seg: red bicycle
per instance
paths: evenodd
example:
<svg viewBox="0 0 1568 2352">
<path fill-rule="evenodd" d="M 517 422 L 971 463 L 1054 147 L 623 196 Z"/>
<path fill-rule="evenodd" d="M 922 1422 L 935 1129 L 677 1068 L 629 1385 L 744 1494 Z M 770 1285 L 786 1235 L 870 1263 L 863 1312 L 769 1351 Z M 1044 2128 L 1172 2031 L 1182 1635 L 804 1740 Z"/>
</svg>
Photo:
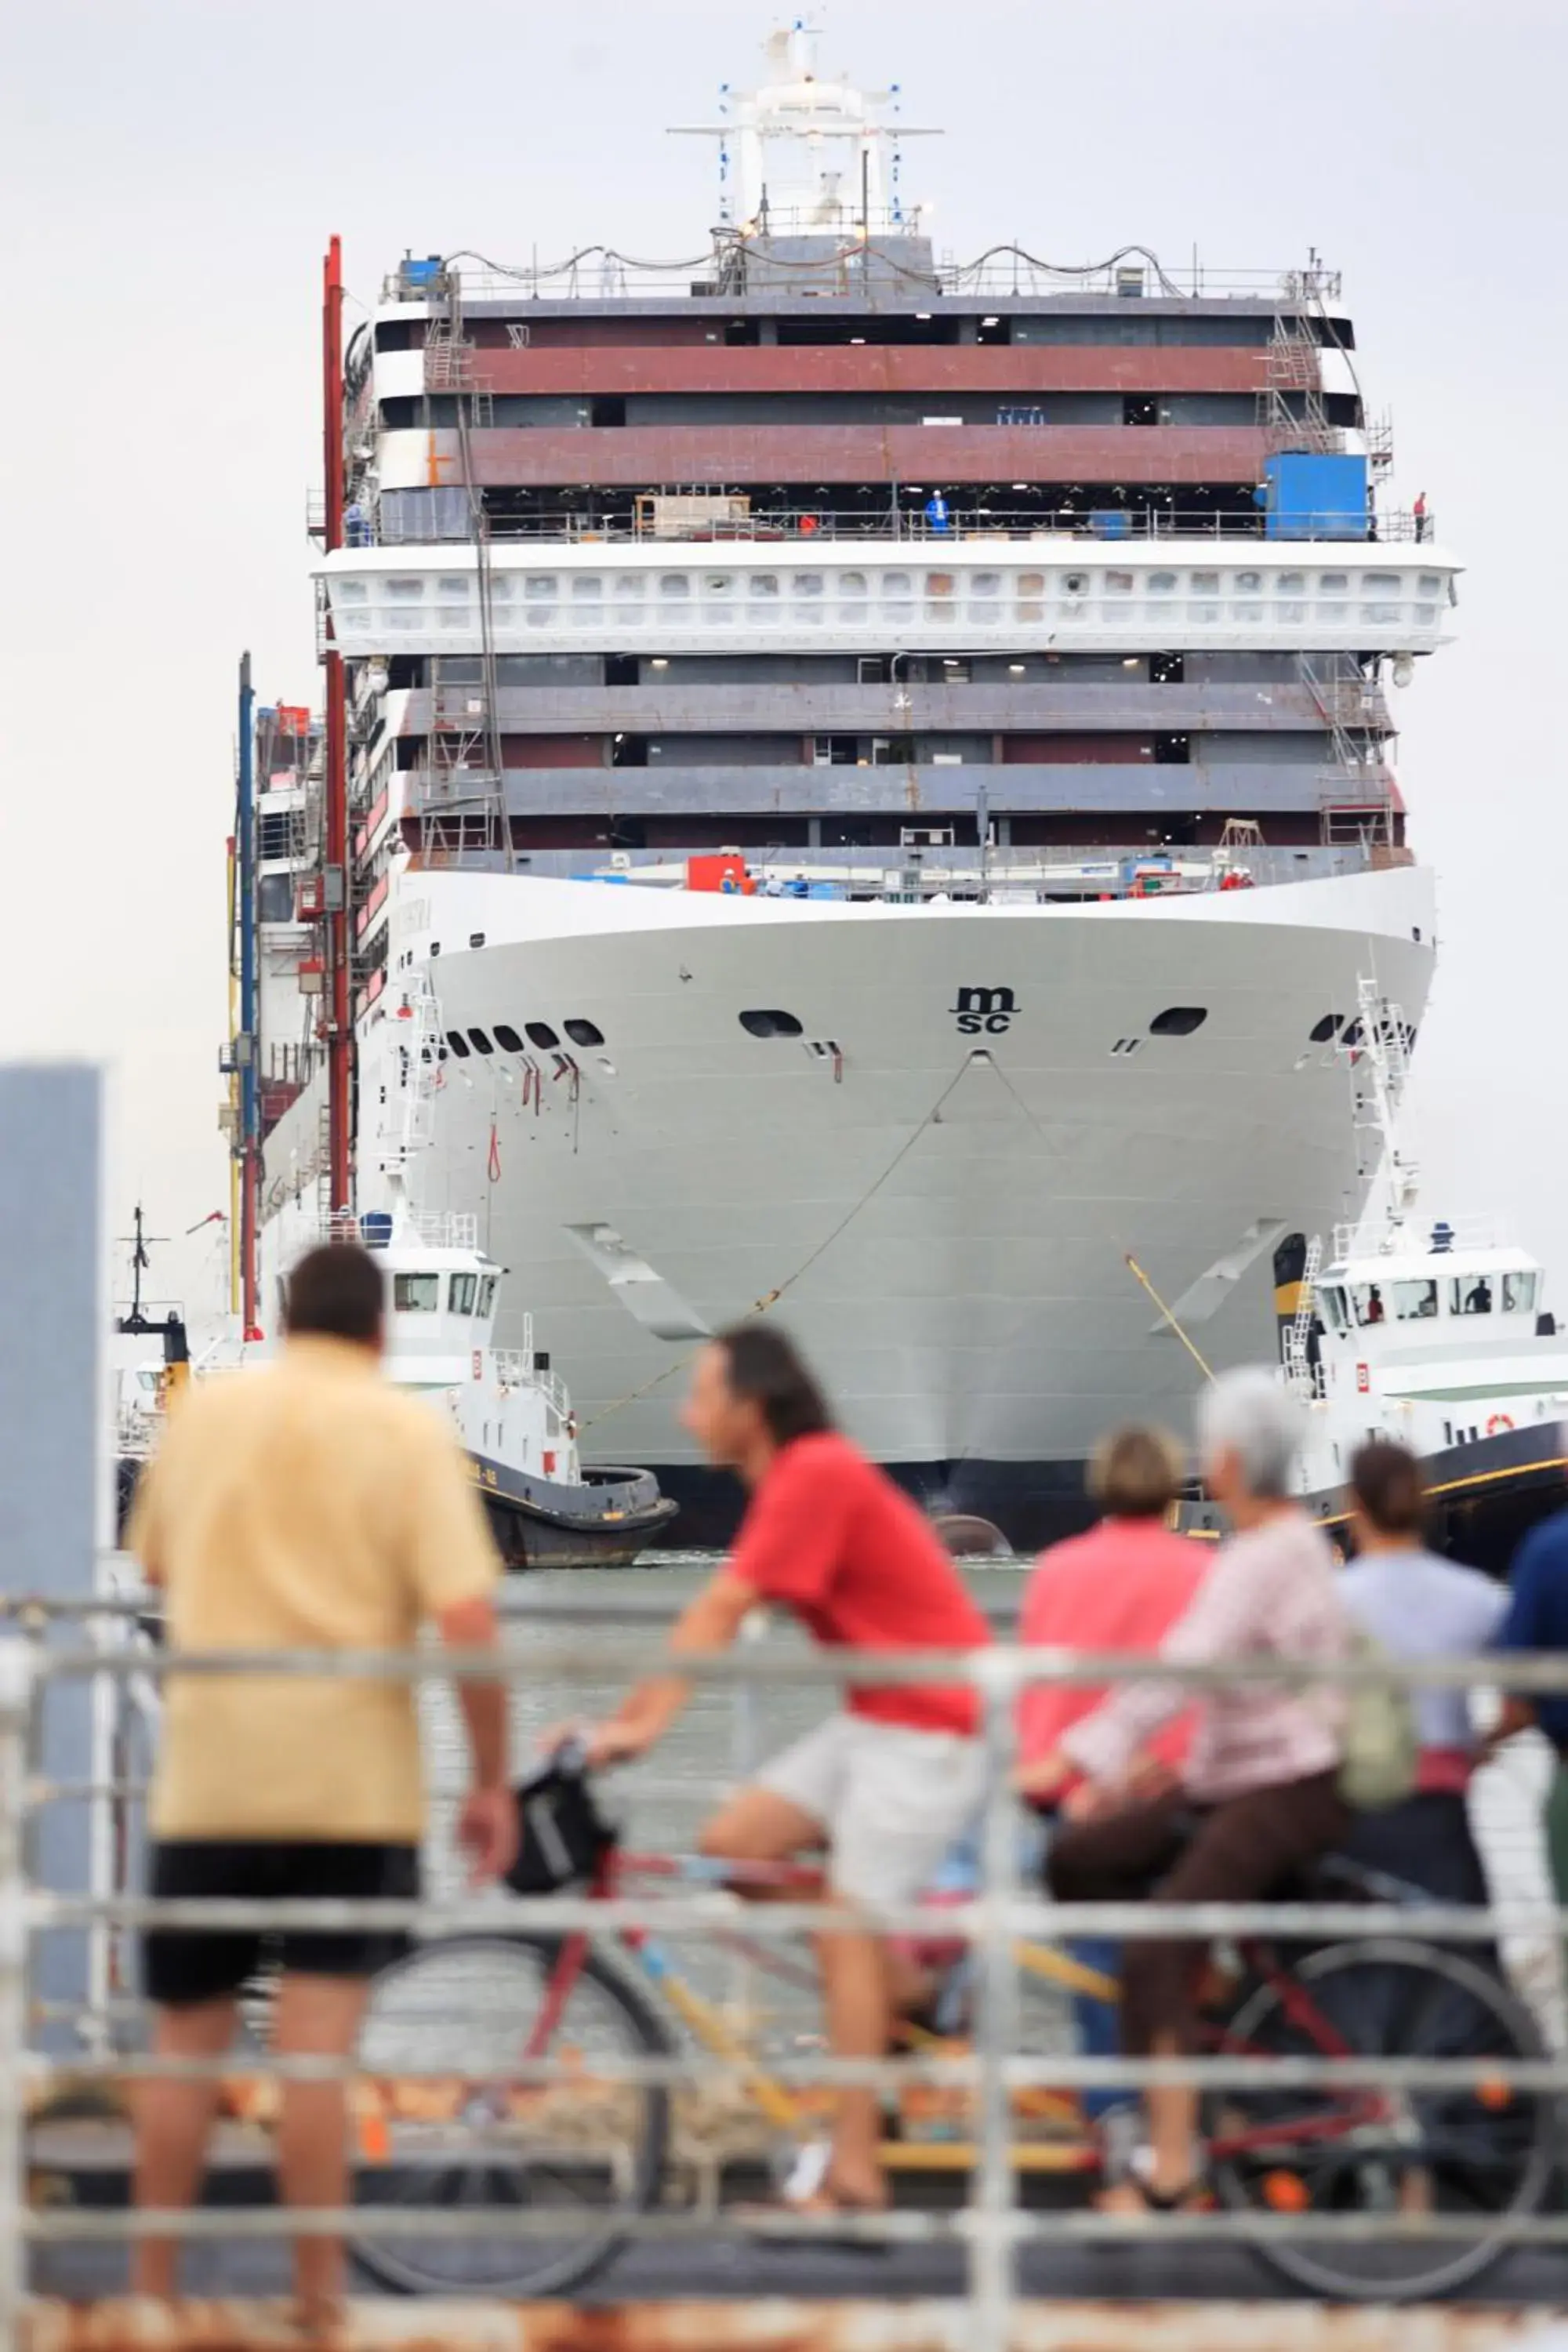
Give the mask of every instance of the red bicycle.
<svg viewBox="0 0 1568 2352">
<path fill-rule="evenodd" d="M 693 2045 L 727 2063 L 739 2100 L 767 2126 L 782 2164 L 822 2134 L 825 2101 L 778 2078 L 775 2052 L 680 1973 L 658 1934 L 522 1936 L 498 1929 L 416 1946 L 375 1980 L 363 2041 L 359 2260 L 382 2285 L 406 2292 L 544 2296 L 580 2285 L 621 2249 L 628 2218 L 654 2207 L 665 2189 L 670 2150 L 672 2091 L 664 2084 L 614 2079 L 605 2063 L 689 2057 Z M 1508 2250 L 1510 2222 L 1541 2208 L 1552 2172 L 1555 2100 L 1510 2082 L 1509 2065 L 1544 2054 L 1537 2025 L 1490 1961 L 1412 1937 L 1383 1937 L 1287 1951 L 1256 1938 L 1230 1955 L 1205 2026 L 1207 2050 L 1232 2058 L 1456 2061 L 1453 2086 L 1215 2089 L 1202 2103 L 1206 2169 L 1219 2204 L 1237 2214 L 1323 2216 L 1324 2231 L 1258 2238 L 1256 2253 L 1296 2285 L 1337 2299 L 1436 2297 L 1473 2281 Z M 574 1884 L 605 1896 L 691 1885 L 785 1889 L 807 1900 L 820 1881 L 801 1869 L 730 1869 L 698 1858 L 622 1853 L 604 1829 L 584 1780 L 555 1766 L 522 1799 L 539 1807 L 521 1879 L 522 1892 Z M 1046 2175 L 1099 2176 L 1102 2148 L 1070 2095 L 1046 2090 L 1016 2093 L 1013 2163 L 1024 2196 Z M 896 2175 L 963 2175 L 974 2160 L 967 2090 L 906 2096 L 883 2156 Z M 1061 2054 L 1065 1990 L 1116 1991 L 1049 1945 L 1018 1948 L 1022 2054 Z M 518 2214 L 517 2234 L 425 2236 L 401 2211 L 437 2205 Z M 1462 2234 L 1344 2238 L 1332 2225 L 1345 2215 L 1450 2218 L 1467 2225 Z M 775 1982 L 813 1989 L 807 1959 L 750 1939 L 739 1904 L 733 1930 L 717 1940 L 746 1954 Z M 1338 1902 L 1390 1890 L 1335 1858 L 1312 1893 Z"/>
</svg>

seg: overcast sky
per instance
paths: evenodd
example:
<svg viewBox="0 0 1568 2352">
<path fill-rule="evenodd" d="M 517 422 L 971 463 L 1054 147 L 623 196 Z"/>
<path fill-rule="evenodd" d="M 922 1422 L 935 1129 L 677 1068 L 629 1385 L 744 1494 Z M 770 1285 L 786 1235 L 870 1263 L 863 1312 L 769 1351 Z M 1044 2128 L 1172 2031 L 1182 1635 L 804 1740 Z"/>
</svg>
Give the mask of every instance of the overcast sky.
<svg viewBox="0 0 1568 2352">
<path fill-rule="evenodd" d="M 744 0 L 434 5 L 426 0 L 49 0 L 12 13 L 0 107 L 9 262 L 3 467 L 0 1053 L 100 1055 L 114 1074 L 108 1221 L 118 1234 L 140 1193 L 156 1231 L 175 1234 L 227 1200 L 216 1056 L 226 1025 L 223 848 L 231 823 L 235 664 L 248 645 L 263 699 L 316 699 L 304 495 L 319 479 L 318 282 L 326 236 L 343 236 L 348 287 L 364 303 L 405 247 L 523 260 L 601 238 L 651 257 L 698 251 L 715 207 L 711 149 L 663 136 L 667 123 L 709 119 L 718 82 L 750 83 L 776 15 Z M 1434 1211 L 1502 1210 L 1558 1264 L 1557 1307 L 1568 1307 L 1560 1050 L 1568 832 L 1562 799 L 1564 315 L 1562 92 L 1568 68 L 1568 11 L 1542 0 L 1102 0 L 1093 5 L 842 0 L 821 11 L 824 66 L 903 84 L 908 118 L 948 128 L 907 154 L 906 190 L 934 198 L 936 243 L 962 258 L 1009 236 L 1052 261 L 1090 262 L 1133 240 L 1176 264 L 1283 270 L 1313 247 L 1344 274 L 1370 404 L 1394 412 L 1398 501 L 1426 488 L 1442 536 L 1467 562 L 1456 639 L 1397 703 L 1412 837 L 1441 876 L 1444 958 L 1417 1056 L 1420 1139 Z M 169 1276 L 195 1288 L 207 1244 L 167 1255 Z"/>
</svg>

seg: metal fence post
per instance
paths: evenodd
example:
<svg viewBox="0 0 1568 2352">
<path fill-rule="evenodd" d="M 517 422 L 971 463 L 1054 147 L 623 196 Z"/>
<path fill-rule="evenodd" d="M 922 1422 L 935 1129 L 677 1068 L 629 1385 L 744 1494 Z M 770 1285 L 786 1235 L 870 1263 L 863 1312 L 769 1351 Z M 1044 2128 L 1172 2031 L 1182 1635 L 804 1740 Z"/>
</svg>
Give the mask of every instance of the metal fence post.
<svg viewBox="0 0 1568 2352">
<path fill-rule="evenodd" d="M 1017 1840 L 1012 1780 L 1016 1748 L 1014 1680 L 1006 1654 L 994 1650 L 976 1656 L 975 1679 L 983 1708 L 983 1734 L 986 1769 L 981 1909 L 982 1933 L 974 2048 L 980 2062 L 978 2156 L 971 2199 L 970 2291 L 973 2313 L 973 2352 L 1006 2352 L 1015 2292 L 1016 2229 L 1011 2098 L 1001 2069 L 1017 2046 L 1017 1984 L 1015 1948 L 1007 1916 L 1016 1895 Z"/>
<path fill-rule="evenodd" d="M 23 1637 L 0 1641 L 0 2352 L 12 2352 L 21 2340 L 21 2325 L 27 2287 L 27 2261 L 24 2225 L 26 2212 L 26 2087 L 28 2013 L 27 1969 L 29 1944 L 25 1864 L 29 1761 L 37 1664 L 35 1646 Z"/>
</svg>

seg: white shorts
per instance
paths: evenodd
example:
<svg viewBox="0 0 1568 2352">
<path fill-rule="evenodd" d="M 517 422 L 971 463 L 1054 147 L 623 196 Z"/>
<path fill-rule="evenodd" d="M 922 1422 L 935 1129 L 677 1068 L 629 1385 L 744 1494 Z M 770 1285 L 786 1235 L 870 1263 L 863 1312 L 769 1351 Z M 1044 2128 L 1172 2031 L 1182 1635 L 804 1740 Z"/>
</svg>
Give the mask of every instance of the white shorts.
<svg viewBox="0 0 1568 2352">
<path fill-rule="evenodd" d="M 900 1906 L 914 1902 L 935 1875 L 949 1849 L 970 1824 L 984 1799 L 984 1758 L 979 1738 L 892 1725 L 840 1711 L 791 1746 L 763 1769 L 758 1781 L 820 1824 L 828 1853 L 832 1891 L 866 1906 Z"/>
</svg>

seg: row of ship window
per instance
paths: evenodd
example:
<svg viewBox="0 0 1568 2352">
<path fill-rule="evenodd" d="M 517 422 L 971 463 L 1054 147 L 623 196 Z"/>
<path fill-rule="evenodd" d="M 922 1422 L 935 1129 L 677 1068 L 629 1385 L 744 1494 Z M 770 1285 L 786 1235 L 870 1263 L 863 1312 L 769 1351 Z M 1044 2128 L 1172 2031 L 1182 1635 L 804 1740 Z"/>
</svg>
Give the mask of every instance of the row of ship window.
<svg viewBox="0 0 1568 2352">
<path fill-rule="evenodd" d="M 493 1034 L 477 1026 L 446 1032 L 447 1047 L 457 1059 L 491 1055 L 498 1045 L 506 1052 L 525 1053 L 529 1045 L 542 1051 L 560 1050 L 563 1037 L 550 1024 L 536 1020 L 524 1023 L 522 1034 L 507 1023 L 492 1024 Z M 805 1025 L 791 1011 L 776 1008 L 746 1008 L 737 1015 L 742 1027 L 756 1038 L 803 1037 Z M 1183 1036 L 1194 1034 L 1208 1018 L 1207 1007 L 1171 1006 L 1155 1014 L 1148 1025 L 1148 1034 Z M 1312 1044 L 1337 1042 L 1352 1048 L 1363 1041 L 1363 1023 L 1333 1013 L 1322 1016 L 1309 1032 Z M 584 1049 L 605 1045 L 603 1030 L 587 1018 L 573 1017 L 562 1023 L 567 1040 Z M 1407 1051 L 1415 1044 L 1415 1029 L 1406 1026 L 1403 1041 Z"/>
<path fill-rule="evenodd" d="M 466 1033 L 453 1029 L 446 1033 L 447 1048 L 455 1058 L 467 1059 L 475 1052 L 485 1057 L 493 1054 L 498 1045 L 506 1052 L 523 1053 L 529 1044 L 542 1051 L 560 1050 L 562 1037 L 552 1025 L 539 1020 L 524 1023 L 521 1037 L 511 1025 L 502 1023 L 493 1024 L 493 1037 L 481 1027 L 470 1027 Z M 569 1042 L 584 1048 L 602 1046 L 605 1038 L 595 1024 L 584 1018 L 570 1018 L 562 1024 Z"/>
<path fill-rule="evenodd" d="M 1305 572 L 1237 572 L 1223 583 L 1220 572 L 1066 572 L 1048 588 L 1040 572 L 950 574 L 878 573 L 875 610 L 889 622 L 966 620 L 974 625 L 1039 623 L 1051 610 L 1087 621 L 1151 618 L 1184 616 L 1195 625 L 1359 621 L 1372 626 L 1439 625 L 1443 583 L 1436 575 L 1423 575 L 1412 604 L 1409 583 L 1397 573 L 1320 573 L 1310 584 Z M 795 624 L 824 623 L 836 605 L 841 621 L 869 614 L 874 606 L 866 572 L 745 575 L 746 603 L 739 600 L 740 576 L 710 575 L 695 596 L 691 574 L 667 575 L 648 603 L 642 574 L 617 576 L 612 617 L 616 627 L 671 626 L 681 614 L 699 614 L 707 626 L 742 625 L 743 611 L 754 624 L 786 609 Z M 426 604 L 425 581 L 391 579 L 373 608 L 362 583 L 342 582 L 333 593 L 345 602 L 344 625 L 352 628 L 363 601 L 362 625 L 415 632 L 428 625 L 463 634 L 472 625 L 473 582 L 466 576 L 437 580 L 435 605 Z M 574 576 L 563 608 L 552 575 L 524 580 L 521 611 L 510 610 L 510 583 L 495 580 L 493 600 L 500 625 L 545 630 L 572 620 L 588 626 L 611 617 L 597 578 Z"/>
<path fill-rule="evenodd" d="M 447 1284 L 447 1312 L 466 1318 L 488 1318 L 492 1310 L 499 1276 L 460 1271 L 445 1277 L 438 1272 L 395 1273 L 394 1276 L 394 1307 L 397 1313 L 435 1313 L 440 1311 L 443 1282 Z"/>
<path fill-rule="evenodd" d="M 1373 1328 L 1386 1322 L 1436 1318 L 1440 1312 L 1439 1281 L 1435 1277 L 1419 1277 L 1388 1282 L 1324 1286 L 1321 1294 L 1327 1321 L 1335 1331 Z M 1446 1309 L 1448 1315 L 1473 1317 L 1500 1311 L 1505 1314 L 1529 1314 L 1534 1312 L 1540 1278 L 1537 1272 L 1524 1270 L 1502 1273 L 1500 1285 L 1485 1273 L 1450 1277 L 1447 1282 Z"/>
<path fill-rule="evenodd" d="M 496 605 L 520 598 L 525 604 L 601 603 L 609 584 L 617 604 L 641 602 L 651 586 L 657 601 L 669 603 L 744 594 L 748 601 L 768 604 L 789 594 L 808 604 L 831 593 L 846 598 L 867 598 L 875 585 L 883 597 L 921 594 L 930 599 L 1000 598 L 1009 587 L 1024 598 L 1042 598 L 1057 588 L 1070 599 L 1093 593 L 1262 597 L 1349 596 L 1403 599 L 1414 583 L 1396 571 L 1322 571 L 1310 577 L 1306 571 L 1151 570 L 1112 567 L 1050 574 L 1039 570 L 912 572 L 900 570 L 726 573 L 673 572 L 654 576 L 630 571 L 611 575 L 574 574 L 493 575 L 490 593 Z M 377 583 L 378 593 L 392 604 L 422 603 L 432 586 L 437 602 L 468 602 L 474 593 L 474 576 L 392 576 Z M 333 596 L 346 604 L 368 602 L 369 583 L 347 579 L 334 583 Z M 1413 585 L 1424 599 L 1439 599 L 1447 587 L 1441 574 L 1423 572 Z"/>
</svg>

